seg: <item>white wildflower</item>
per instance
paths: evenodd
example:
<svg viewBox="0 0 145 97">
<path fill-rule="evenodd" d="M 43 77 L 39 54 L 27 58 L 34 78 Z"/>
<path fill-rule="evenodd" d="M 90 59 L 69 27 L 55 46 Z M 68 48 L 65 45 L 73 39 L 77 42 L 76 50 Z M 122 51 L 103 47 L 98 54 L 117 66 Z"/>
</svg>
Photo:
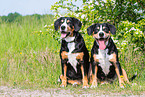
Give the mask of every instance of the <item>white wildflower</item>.
<svg viewBox="0 0 145 97">
<path fill-rule="evenodd" d="M 133 26 L 129 31 L 129 32 L 133 30 L 136 31 L 136 30 Z"/>
<path fill-rule="evenodd" d="M 80 17 L 83 19 L 84 19 L 85 15 L 84 14 Z"/>
<path fill-rule="evenodd" d="M 136 34 L 139 34 L 137 31 Z"/>
<path fill-rule="evenodd" d="M 115 43 L 119 42 L 117 41 L 119 40 L 114 40 Z"/>
<path fill-rule="evenodd" d="M 46 27 L 47 27 L 47 25 L 43 26 Z"/>
</svg>

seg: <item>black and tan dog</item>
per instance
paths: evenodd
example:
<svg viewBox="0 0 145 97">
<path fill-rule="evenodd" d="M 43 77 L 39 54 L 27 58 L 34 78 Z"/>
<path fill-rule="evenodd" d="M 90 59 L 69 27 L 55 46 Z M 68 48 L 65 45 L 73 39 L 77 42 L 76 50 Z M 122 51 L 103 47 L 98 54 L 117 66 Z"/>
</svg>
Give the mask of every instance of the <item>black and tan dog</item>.
<svg viewBox="0 0 145 97">
<path fill-rule="evenodd" d="M 87 48 L 86 48 L 84 40 L 80 33 L 78 32 L 81 28 L 82 24 L 78 19 L 70 17 L 62 17 L 58 19 L 57 19 L 54 24 L 56 32 L 59 29 L 61 33 L 61 39 L 62 37 L 61 45 L 60 54 L 62 69 L 62 75 L 60 76 L 61 82 L 62 80 L 61 87 L 66 87 L 67 83 L 76 84 L 81 84 L 79 83 L 83 82 L 83 88 L 87 88 L 89 85 L 88 86 L 88 81 L 87 76 L 89 68 L 89 56 Z"/>
<path fill-rule="evenodd" d="M 112 34 L 110 33 L 115 34 L 116 30 L 115 26 L 108 23 L 105 23 L 101 24 L 97 23 L 93 25 L 92 25 L 87 29 L 88 35 L 93 35 L 94 40 L 95 38 L 94 44 L 91 51 L 91 60 L 92 70 L 91 87 L 96 87 L 97 85 L 97 79 L 101 81 L 101 83 L 104 83 L 106 81 L 112 82 L 116 77 L 117 76 L 118 76 L 119 82 L 120 87 L 124 87 L 124 82 L 125 80 L 128 84 L 129 82 L 127 75 L 124 69 L 121 68 L 118 57 L 118 52 L 116 47 L 113 41 L 110 36 Z M 134 77 L 132 79 L 136 77 L 134 75 Z"/>
</svg>

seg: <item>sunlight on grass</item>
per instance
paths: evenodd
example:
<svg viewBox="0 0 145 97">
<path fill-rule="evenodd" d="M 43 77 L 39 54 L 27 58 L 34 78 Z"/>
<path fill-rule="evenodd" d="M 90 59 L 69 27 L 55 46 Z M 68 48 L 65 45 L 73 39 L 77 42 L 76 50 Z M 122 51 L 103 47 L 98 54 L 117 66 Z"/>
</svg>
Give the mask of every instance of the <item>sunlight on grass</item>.
<svg viewBox="0 0 145 97">
<path fill-rule="evenodd" d="M 0 73 L 1 81 L 0 85 L 4 85 L 9 86 L 34 89 L 45 88 L 59 88 L 59 83 L 57 82 L 58 78 L 61 73 L 61 68 L 59 55 L 60 43 L 53 36 L 55 33 L 54 31 L 52 36 L 50 32 L 45 34 L 44 28 L 46 24 L 52 24 L 54 20 L 47 17 L 46 17 L 38 21 L 34 18 L 27 17 L 20 23 L 16 22 L 12 23 L 8 23 L 4 22 L 0 24 L 0 37 L 1 35 L 0 42 L 1 40 L 0 47 Z M 108 94 L 115 95 L 116 92 L 122 94 L 120 95 L 124 95 L 124 93 L 129 95 L 134 94 L 138 94 L 143 91 L 145 91 L 145 86 L 144 82 L 145 76 L 144 62 L 145 56 L 143 55 L 145 54 L 140 51 L 134 51 L 132 47 L 133 46 L 128 46 L 128 48 L 123 52 L 119 52 L 119 58 L 121 66 L 125 69 L 127 73 L 129 78 L 133 76 L 136 72 L 138 73 L 137 78 L 130 84 L 135 83 L 137 84 L 132 86 L 130 85 L 125 85 L 127 86 L 123 89 L 122 90 L 119 86 L 118 79 L 112 84 L 102 85 L 99 84 L 97 88 L 93 89 L 84 89 L 83 90 L 81 86 L 76 87 L 76 88 L 70 85 L 69 86 L 63 89 L 69 89 L 74 92 L 80 94 L 84 92 L 91 93 L 95 93 Z M 86 44 L 90 52 L 91 47 L 89 42 L 87 40 Z M 85 40 L 86 40 L 90 39 L 89 40 L 92 41 L 92 39 L 85 35 L 83 35 Z"/>
</svg>

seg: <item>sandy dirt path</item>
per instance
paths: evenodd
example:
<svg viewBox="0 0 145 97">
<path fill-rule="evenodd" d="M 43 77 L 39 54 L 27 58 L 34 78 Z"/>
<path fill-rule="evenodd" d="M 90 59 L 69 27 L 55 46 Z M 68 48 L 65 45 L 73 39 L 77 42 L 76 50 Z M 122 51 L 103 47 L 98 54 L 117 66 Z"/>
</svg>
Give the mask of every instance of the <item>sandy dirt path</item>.
<svg viewBox="0 0 145 97">
<path fill-rule="evenodd" d="M 114 97 L 121 97 L 122 95 L 116 93 L 110 94 L 112 95 L 108 94 L 110 95 L 104 95 L 103 93 L 103 95 L 96 93 L 92 93 L 90 94 L 89 92 L 89 94 L 85 92 L 79 94 L 75 94 L 74 91 L 61 89 L 52 89 L 38 90 L 34 90 L 26 89 L 22 90 L 24 89 L 15 88 L 4 86 L 0 86 L 0 97 L 111 97 L 111 95 Z M 145 97 L 145 94 L 141 95 L 131 95 L 127 97 Z"/>
</svg>

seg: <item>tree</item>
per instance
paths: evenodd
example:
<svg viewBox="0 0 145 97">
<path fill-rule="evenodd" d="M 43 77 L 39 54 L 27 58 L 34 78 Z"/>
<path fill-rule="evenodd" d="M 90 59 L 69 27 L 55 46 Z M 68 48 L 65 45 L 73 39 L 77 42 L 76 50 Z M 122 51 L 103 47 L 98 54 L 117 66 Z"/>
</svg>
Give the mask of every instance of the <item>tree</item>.
<svg viewBox="0 0 145 97">
<path fill-rule="evenodd" d="M 16 12 L 14 13 L 9 13 L 8 16 L 2 16 L 1 18 L 3 22 L 9 22 L 9 23 L 13 22 L 17 20 L 20 21 L 22 16 L 22 15 Z"/>
</svg>

